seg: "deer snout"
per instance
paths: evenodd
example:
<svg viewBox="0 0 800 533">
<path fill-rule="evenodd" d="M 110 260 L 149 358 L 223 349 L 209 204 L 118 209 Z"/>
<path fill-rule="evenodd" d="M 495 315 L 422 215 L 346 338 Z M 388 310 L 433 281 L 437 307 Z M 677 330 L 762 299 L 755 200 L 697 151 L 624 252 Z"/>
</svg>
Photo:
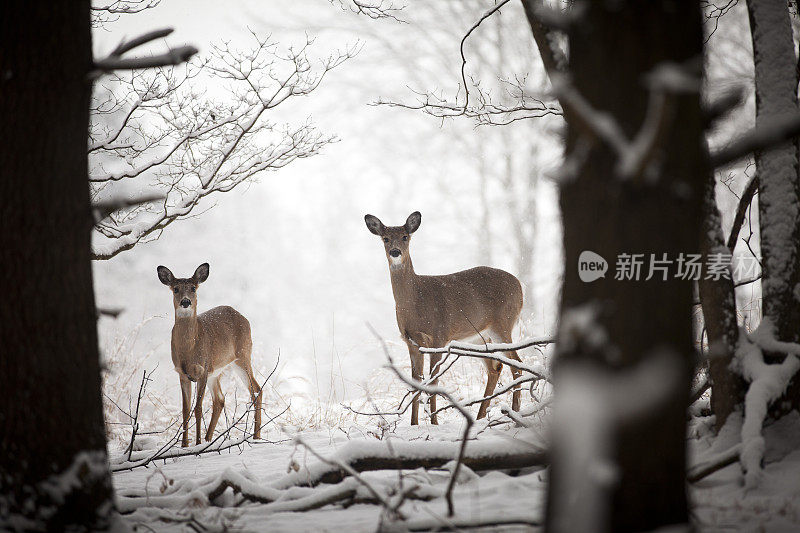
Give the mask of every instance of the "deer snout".
<svg viewBox="0 0 800 533">
<path fill-rule="evenodd" d="M 399 249 L 395 248 L 394 248 L 390 250 L 389 253 L 390 256 L 395 258 L 400 256 L 401 255 L 401 251 Z"/>
<path fill-rule="evenodd" d="M 186 308 L 190 307 L 191 305 L 191 301 L 187 298 L 183 298 L 180 303 L 181 307 Z"/>
</svg>

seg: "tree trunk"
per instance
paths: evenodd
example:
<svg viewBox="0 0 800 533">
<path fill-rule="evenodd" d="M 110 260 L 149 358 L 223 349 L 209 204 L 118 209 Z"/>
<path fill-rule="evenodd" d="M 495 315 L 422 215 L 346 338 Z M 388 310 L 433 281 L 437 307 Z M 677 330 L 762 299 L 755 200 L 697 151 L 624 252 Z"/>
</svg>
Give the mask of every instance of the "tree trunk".
<svg viewBox="0 0 800 533">
<path fill-rule="evenodd" d="M 763 318 L 771 321 L 780 340 L 794 342 L 800 340 L 800 182 L 798 162 L 798 140 L 755 153 L 756 172 L 759 177 L 759 210 L 762 275 Z M 770 124 L 776 119 L 798 112 L 796 59 L 789 11 L 785 3 L 768 0 L 749 0 L 747 4 L 753 45 L 756 100 L 756 126 Z M 790 402 L 774 402 L 778 406 L 800 407 L 800 381 L 796 375 L 790 383 L 785 396 Z M 785 353 L 765 353 L 765 361 L 775 363 L 784 361 Z"/>
<path fill-rule="evenodd" d="M 746 384 L 739 374 L 733 371 L 730 366 L 734 356 L 738 340 L 738 329 L 734 288 L 732 279 L 728 278 L 715 279 L 700 279 L 698 283 L 704 321 L 709 341 L 709 375 L 712 384 L 711 395 L 711 409 L 715 416 L 715 426 L 717 430 L 721 429 L 730 414 L 742 405 L 746 389 Z M 715 189 L 716 181 L 712 172 L 708 174 L 703 195 L 703 220 L 700 234 L 701 252 L 705 258 L 714 253 L 732 254 L 733 250 L 728 248 L 723 237 L 719 211 L 716 204 Z"/>
<path fill-rule="evenodd" d="M 566 265 L 557 346 L 558 353 L 553 370 L 556 403 L 554 416 L 571 411 L 576 419 L 559 418 L 552 442 L 553 457 L 548 491 L 547 530 L 555 531 L 635 531 L 648 530 L 689 521 L 685 488 L 685 445 L 686 411 L 694 360 L 692 329 L 689 317 L 692 299 L 692 282 L 675 278 L 674 265 L 665 281 L 659 275 L 645 282 L 650 254 L 675 261 L 680 254 L 698 253 L 703 185 L 707 175 L 707 159 L 700 112 L 699 71 L 697 91 L 674 95 L 674 116 L 647 179 L 622 179 L 616 175 L 617 154 L 599 139 L 591 146 L 574 179 L 565 179 L 561 191 Z M 595 109 L 612 115 L 630 140 L 642 126 L 649 95 L 642 81 L 655 67 L 665 63 L 699 65 L 702 59 L 701 13 L 697 1 L 630 0 L 615 2 L 587 2 L 581 20 L 569 28 L 569 69 L 574 87 Z M 589 283 L 578 278 L 578 257 L 585 249 L 597 252 L 611 264 L 608 276 Z M 640 281 L 614 280 L 615 261 L 620 254 L 646 254 Z M 572 120 L 576 113 L 568 113 L 567 154 L 574 154 L 583 133 Z M 606 446 L 601 451 L 585 441 L 579 446 L 575 437 L 581 434 Z M 594 490 L 595 506 L 582 506 L 580 497 Z M 603 423 L 581 416 L 583 406 L 602 417 Z M 566 386 L 579 382 L 591 388 L 570 387 L 578 394 L 565 399 Z M 645 396 L 653 396 L 640 412 L 634 413 Z M 648 390 L 643 396 L 626 395 L 626 390 Z M 669 378 L 650 371 L 668 368 Z M 600 436 L 580 425 L 588 421 Z M 597 452 L 597 460 L 580 461 Z"/>
<path fill-rule="evenodd" d="M 3 345 L 0 366 L 0 529 L 62 530 L 72 525 L 79 528 L 100 529 L 107 525 L 113 507 L 111 485 L 107 465 L 101 398 L 101 382 L 96 330 L 96 314 L 90 264 L 90 230 L 92 225 L 87 177 L 86 137 L 91 86 L 88 76 L 92 63 L 88 0 L 39 3 L 13 0 L 4 4 L 0 25 L 0 136 L 3 140 L 0 150 L 0 219 L 4 221 L 0 239 L 3 304 L 0 308 L 0 337 Z"/>
</svg>

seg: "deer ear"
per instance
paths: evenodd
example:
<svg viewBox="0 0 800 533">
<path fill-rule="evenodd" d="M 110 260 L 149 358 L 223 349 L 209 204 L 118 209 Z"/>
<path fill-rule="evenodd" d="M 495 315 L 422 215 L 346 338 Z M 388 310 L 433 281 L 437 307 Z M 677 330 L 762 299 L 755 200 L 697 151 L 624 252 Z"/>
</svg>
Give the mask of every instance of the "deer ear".
<svg viewBox="0 0 800 533">
<path fill-rule="evenodd" d="M 198 284 L 203 282 L 207 280 L 209 273 L 210 267 L 208 263 L 203 263 L 197 268 L 193 276 L 193 278 Z"/>
<path fill-rule="evenodd" d="M 381 221 L 376 217 L 372 215 L 368 214 L 364 217 L 366 225 L 370 232 L 376 235 L 381 236 L 385 232 L 385 227 Z"/>
<path fill-rule="evenodd" d="M 419 227 L 421 223 L 421 213 L 417 211 L 413 212 L 407 219 L 405 226 L 406 231 L 410 234 L 416 231 Z"/>
<path fill-rule="evenodd" d="M 170 285 L 174 281 L 174 277 L 171 271 L 167 267 L 163 266 L 158 266 L 157 269 L 158 277 L 161 282 L 166 285 Z"/>
</svg>

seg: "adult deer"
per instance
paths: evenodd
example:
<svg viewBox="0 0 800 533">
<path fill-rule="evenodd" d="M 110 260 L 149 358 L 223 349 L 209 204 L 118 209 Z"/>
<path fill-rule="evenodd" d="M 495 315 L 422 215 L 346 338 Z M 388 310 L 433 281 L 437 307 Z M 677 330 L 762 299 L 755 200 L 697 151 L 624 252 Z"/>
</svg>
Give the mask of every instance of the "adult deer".
<svg viewBox="0 0 800 533">
<path fill-rule="evenodd" d="M 419 347 L 443 347 L 450 341 L 467 339 L 480 335 L 487 343 L 492 340 L 506 343 L 512 341 L 511 332 L 519 317 L 523 303 L 522 287 L 516 277 L 502 270 L 483 266 L 445 275 L 428 276 L 415 274 L 409 251 L 410 237 L 421 225 L 421 213 L 413 212 L 403 226 L 386 226 L 376 217 L 368 214 L 364 218 L 369 231 L 382 238 L 389 265 L 391 283 L 396 305 L 397 324 L 409 351 L 413 378 L 418 381 L 422 379 L 424 359 Z M 488 374 L 484 397 L 491 395 L 495 389 L 503 363 L 484 359 Z M 411 425 L 418 424 L 419 399 L 417 394 L 412 401 Z M 432 424 L 437 424 L 435 394 L 429 401 Z M 520 390 L 515 387 L 511 407 L 518 411 L 520 402 Z M 487 398 L 480 405 L 478 419 L 485 416 L 490 402 Z M 442 354 L 430 354 L 430 373 L 441 358 Z M 520 360 L 516 351 L 509 351 L 508 356 L 513 359 Z M 511 368 L 514 379 L 520 375 L 520 370 Z"/>
<path fill-rule="evenodd" d="M 252 341 L 249 321 L 236 310 L 228 306 L 219 306 L 197 315 L 197 289 L 209 276 L 209 263 L 204 263 L 198 267 L 191 278 L 175 278 L 171 271 L 163 266 L 157 266 L 158 279 L 170 288 L 173 294 L 175 318 L 171 339 L 171 354 L 175 371 L 179 374 L 182 400 L 183 428 L 182 447 L 188 446 L 188 422 L 190 414 L 191 392 L 191 382 L 197 382 L 196 401 L 194 409 L 196 421 L 196 444 L 200 444 L 202 417 L 202 403 L 206 385 L 210 386 L 212 398 L 212 415 L 205 437 L 206 442 L 210 440 L 224 405 L 224 397 L 219 382 L 219 375 L 231 364 L 248 388 L 255 407 L 255 439 L 260 438 L 261 420 L 261 390 L 253 374 L 251 363 Z"/>
</svg>

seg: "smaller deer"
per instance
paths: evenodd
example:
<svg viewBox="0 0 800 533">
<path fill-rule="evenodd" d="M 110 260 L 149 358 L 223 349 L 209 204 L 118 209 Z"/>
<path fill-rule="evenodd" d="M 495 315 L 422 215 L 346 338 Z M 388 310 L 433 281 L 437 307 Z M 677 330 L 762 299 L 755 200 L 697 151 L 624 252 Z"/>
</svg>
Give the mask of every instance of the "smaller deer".
<svg viewBox="0 0 800 533">
<path fill-rule="evenodd" d="M 411 236 L 421 225 L 421 213 L 413 212 L 402 226 L 385 226 L 376 216 L 365 215 L 365 223 L 370 232 L 380 237 L 383 242 L 389 266 L 391 284 L 396 304 L 397 323 L 410 355 L 413 380 L 422 381 L 424 357 L 420 349 L 444 347 L 449 341 L 464 340 L 480 335 L 485 342 L 496 341 L 510 344 L 512 331 L 519 317 L 523 304 L 523 294 L 520 282 L 515 276 L 502 270 L 483 266 L 445 275 L 418 275 L 414 270 L 409 249 Z M 494 392 L 503 364 L 484 358 L 488 374 L 484 397 L 490 396 Z M 418 424 L 419 399 L 416 395 L 412 401 L 411 425 Z M 437 424 L 436 397 L 432 395 L 429 401 L 432 424 Z M 518 411 L 520 404 L 520 388 L 515 386 L 512 397 L 512 409 Z M 480 404 L 477 419 L 485 417 L 489 404 L 488 398 Z M 441 358 L 442 354 L 431 354 L 430 363 L 431 371 Z M 508 351 L 508 358 L 521 361 L 516 351 Z M 522 372 L 511 367 L 512 376 L 516 379 Z"/>
<path fill-rule="evenodd" d="M 182 447 L 188 446 L 188 422 L 190 414 L 192 381 L 197 383 L 196 400 L 194 411 L 196 420 L 196 444 L 200 444 L 202 420 L 202 403 L 206 385 L 210 386 L 212 398 L 212 416 L 204 440 L 210 441 L 224 405 L 224 397 L 219 382 L 219 375 L 233 362 L 233 368 L 248 388 L 255 407 L 255 439 L 260 438 L 262 393 L 251 367 L 252 340 L 249 321 L 232 307 L 222 305 L 197 315 L 197 289 L 209 276 L 209 263 L 202 263 L 190 278 L 175 278 L 171 271 L 163 266 L 157 266 L 158 279 L 172 290 L 175 319 L 171 339 L 171 354 L 175 371 L 179 374 L 182 402 L 183 426 Z"/>
</svg>

